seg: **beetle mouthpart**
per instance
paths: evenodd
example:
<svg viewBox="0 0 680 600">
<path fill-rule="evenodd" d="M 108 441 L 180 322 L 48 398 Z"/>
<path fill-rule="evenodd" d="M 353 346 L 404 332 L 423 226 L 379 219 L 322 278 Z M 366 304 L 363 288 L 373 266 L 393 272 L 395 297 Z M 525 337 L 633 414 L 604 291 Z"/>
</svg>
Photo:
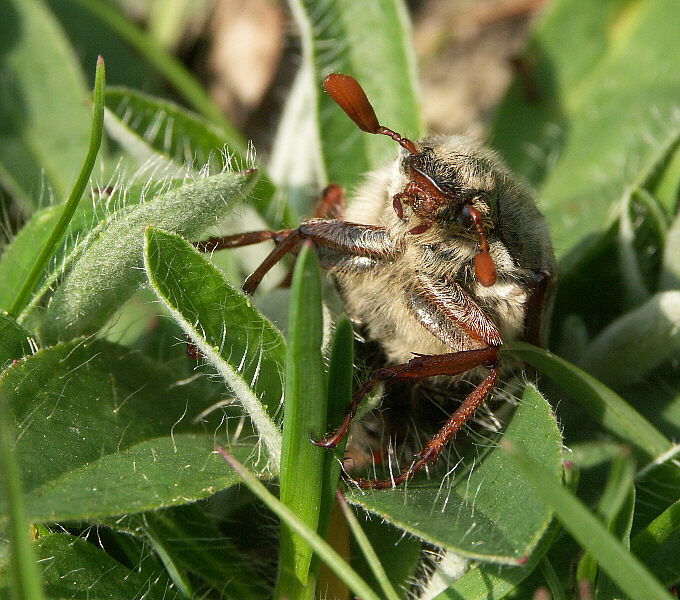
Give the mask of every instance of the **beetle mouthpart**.
<svg viewBox="0 0 680 600">
<path fill-rule="evenodd" d="M 402 194 L 396 194 L 393 198 L 393 207 L 395 212 L 400 220 L 403 220 L 403 206 L 400 198 Z"/>
<path fill-rule="evenodd" d="M 481 250 L 475 257 L 475 272 L 478 280 L 483 286 L 488 287 L 493 285 L 496 280 L 496 272 L 493 260 L 488 250 Z"/>
<path fill-rule="evenodd" d="M 432 224 L 431 222 L 427 223 L 422 223 L 409 230 L 409 233 L 413 235 L 418 235 L 423 233 L 429 229 L 431 228 Z"/>
<path fill-rule="evenodd" d="M 467 202 L 466 206 L 480 238 L 480 251 L 475 257 L 475 272 L 478 280 L 483 286 L 488 287 L 492 285 L 496 282 L 496 272 L 495 265 L 489 251 L 490 248 L 487 237 L 482 224 L 482 218 L 480 212 Z"/>
</svg>

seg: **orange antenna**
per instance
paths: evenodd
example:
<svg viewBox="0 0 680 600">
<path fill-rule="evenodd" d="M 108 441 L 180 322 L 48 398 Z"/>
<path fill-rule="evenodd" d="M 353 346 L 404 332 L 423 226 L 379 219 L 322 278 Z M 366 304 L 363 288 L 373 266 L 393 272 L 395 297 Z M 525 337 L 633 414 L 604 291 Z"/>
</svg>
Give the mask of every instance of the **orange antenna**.
<svg viewBox="0 0 680 600">
<path fill-rule="evenodd" d="M 409 139 L 380 124 L 373 108 L 365 93 L 358 82 L 351 76 L 333 73 L 327 76 L 323 83 L 324 88 L 333 99 L 355 123 L 361 130 L 369 133 L 386 135 L 390 137 L 411 153 L 415 155 L 418 154 L 415 144 Z"/>
</svg>

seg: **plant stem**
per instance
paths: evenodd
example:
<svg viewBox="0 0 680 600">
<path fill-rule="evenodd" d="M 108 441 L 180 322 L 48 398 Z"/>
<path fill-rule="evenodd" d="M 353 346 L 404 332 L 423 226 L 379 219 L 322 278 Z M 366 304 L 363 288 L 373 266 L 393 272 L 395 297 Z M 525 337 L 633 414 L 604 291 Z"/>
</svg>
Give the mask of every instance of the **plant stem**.
<svg viewBox="0 0 680 600">
<path fill-rule="evenodd" d="M 33 548 L 28 533 L 28 521 L 23 501 L 19 468 L 17 464 L 14 448 L 16 441 L 14 437 L 13 424 L 14 420 L 10 416 L 4 391 L 0 389 L 0 488 L 6 504 L 7 528 L 10 544 L 9 543 L 10 560 L 8 570 L 10 582 L 10 595 L 14 598 L 25 598 L 33 600 L 42 600 L 44 596 Z"/>
<path fill-rule="evenodd" d="M 50 236 L 41 251 L 25 281 L 8 311 L 9 315 L 16 319 L 27 304 L 35 286 L 54 252 L 58 243 L 62 238 L 86 188 L 101 144 L 103 127 L 104 106 L 105 70 L 103 58 L 99 55 L 96 68 L 94 93 L 93 120 L 90 142 L 87 156 L 77 180 L 64 206 L 63 211 Z"/>
</svg>

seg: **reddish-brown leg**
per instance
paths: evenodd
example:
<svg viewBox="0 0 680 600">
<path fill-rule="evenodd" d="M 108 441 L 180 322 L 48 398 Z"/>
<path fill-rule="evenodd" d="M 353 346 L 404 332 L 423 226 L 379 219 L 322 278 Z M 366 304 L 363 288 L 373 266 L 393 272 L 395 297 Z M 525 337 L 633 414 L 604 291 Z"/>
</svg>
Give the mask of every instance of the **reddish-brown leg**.
<svg viewBox="0 0 680 600">
<path fill-rule="evenodd" d="M 299 229 L 289 231 L 288 234 L 265 259 L 251 275 L 247 277 L 242 287 L 243 290 L 246 294 L 253 295 L 266 273 L 289 252 L 295 250 L 299 245 L 303 237 Z"/>
<path fill-rule="evenodd" d="M 329 184 L 322 192 L 321 199 L 317 205 L 315 213 L 315 218 L 328 219 L 342 219 L 345 208 L 345 196 L 343 188 L 336 184 Z M 289 288 L 292 282 L 292 278 L 295 266 L 296 258 L 294 258 L 285 276 L 278 286 L 280 288 Z"/>
<path fill-rule="evenodd" d="M 317 218 L 330 219 L 342 219 L 344 214 L 345 206 L 345 196 L 343 188 L 336 184 L 329 184 L 322 192 L 322 196 L 316 208 L 315 215 Z"/>
<path fill-rule="evenodd" d="M 289 229 L 279 231 L 265 230 L 249 232 L 227 236 L 212 237 L 206 240 L 196 243 L 195 247 L 200 250 L 206 252 L 235 248 L 254 244 L 269 240 L 275 241 L 275 243 L 279 243 L 294 230 Z"/>
<path fill-rule="evenodd" d="M 319 440 L 310 440 L 317 446 L 331 448 L 337 446 L 347 433 L 361 401 L 374 387 L 380 381 L 415 381 L 441 375 L 452 376 L 460 374 L 481 365 L 496 365 L 498 348 L 490 346 L 486 348 L 441 355 L 425 355 L 417 356 L 406 363 L 386 367 L 376 370 L 358 391 L 353 395 L 353 399 L 340 426 L 332 433 Z"/>
<path fill-rule="evenodd" d="M 361 488 L 366 489 L 383 489 L 400 485 L 410 479 L 425 465 L 435 463 L 442 450 L 463 426 L 473 415 L 478 407 L 483 403 L 493 388 L 498 378 L 498 363 L 490 367 L 492 372 L 470 393 L 462 404 L 449 418 L 445 424 L 416 457 L 416 459 L 397 476 L 386 480 L 377 480 L 360 478 L 354 482 Z"/>
</svg>

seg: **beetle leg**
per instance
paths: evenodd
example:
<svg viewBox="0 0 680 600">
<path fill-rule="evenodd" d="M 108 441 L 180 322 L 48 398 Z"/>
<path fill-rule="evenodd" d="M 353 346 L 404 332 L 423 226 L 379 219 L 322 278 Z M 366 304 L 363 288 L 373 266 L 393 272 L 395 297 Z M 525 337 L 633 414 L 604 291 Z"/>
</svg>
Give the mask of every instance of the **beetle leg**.
<svg viewBox="0 0 680 600">
<path fill-rule="evenodd" d="M 343 188 L 336 184 L 329 184 L 322 192 L 322 196 L 316 208 L 315 217 L 323 219 L 342 219 L 345 208 L 345 196 Z M 279 288 L 289 288 L 292 282 L 292 278 L 295 266 L 295 258 L 282 281 L 278 285 Z"/>
<path fill-rule="evenodd" d="M 378 480 L 358 479 L 359 487 L 380 489 L 400 484 L 409 479 L 428 462 L 435 462 L 443 447 L 450 441 L 486 398 L 497 381 L 499 367 L 498 350 L 502 343 L 500 333 L 492 321 L 456 281 L 448 280 L 434 280 L 420 273 L 417 278 L 418 284 L 408 297 L 408 306 L 420 323 L 436 337 L 453 349 L 460 348 L 462 343 L 467 343 L 470 349 L 447 354 L 429 355 L 418 355 L 406 363 L 388 366 L 374 372 L 356 393 L 343 421 L 334 432 L 314 443 L 324 447 L 334 447 L 345 437 L 362 398 L 371 391 L 379 381 L 416 381 L 436 376 L 455 376 L 479 366 L 486 366 L 491 372 L 467 397 L 461 406 L 451 415 L 446 423 L 417 456 L 415 461 L 393 480 Z"/>
<path fill-rule="evenodd" d="M 498 377 L 498 361 L 490 367 L 490 373 L 466 398 L 459 408 L 452 414 L 444 425 L 416 457 L 416 459 L 397 476 L 386 480 L 377 480 L 360 478 L 354 482 L 362 489 L 383 489 L 399 485 L 410 479 L 424 466 L 428 463 L 434 463 L 443 449 L 462 427 L 472 416 L 476 410 L 485 400 L 493 388 Z"/>
<path fill-rule="evenodd" d="M 322 197 L 316 208 L 315 216 L 318 218 L 329 219 L 342 219 L 345 208 L 345 196 L 343 188 L 336 184 L 329 184 L 322 192 Z"/>
<path fill-rule="evenodd" d="M 245 246 L 272 240 L 279 244 L 285 235 L 292 230 L 261 230 L 225 236 L 214 236 L 195 244 L 196 248 L 204 252 L 208 252 Z M 321 199 L 316 210 L 316 217 L 324 219 L 341 219 L 344 212 L 345 204 L 344 190 L 336 184 L 331 184 L 323 190 Z"/>
<path fill-rule="evenodd" d="M 389 237 L 385 229 L 377 226 L 358 224 L 337 220 L 312 219 L 301 224 L 299 228 L 283 230 L 276 232 L 268 230 L 252 232 L 221 238 L 214 238 L 198 245 L 200 249 L 214 250 L 224 248 L 230 248 L 272 240 L 277 244 L 276 248 L 269 254 L 258 268 L 245 281 L 243 289 L 248 294 L 253 294 L 266 273 L 289 252 L 297 253 L 303 240 L 309 239 L 317 248 L 322 266 L 330 271 L 337 265 L 342 268 L 343 263 L 356 257 L 364 257 L 369 262 L 389 258 L 395 255 L 400 250 Z"/>
<path fill-rule="evenodd" d="M 195 244 L 196 249 L 205 252 L 210 252 L 225 249 L 230 249 L 260 243 L 264 241 L 272 240 L 279 244 L 292 229 L 279 231 L 267 230 L 255 231 L 226 236 L 218 236 L 209 238 Z"/>
<path fill-rule="evenodd" d="M 405 363 L 384 367 L 373 372 L 371 376 L 354 395 L 351 403 L 340 426 L 332 433 L 319 440 L 310 439 L 314 444 L 321 447 L 332 448 L 338 445 L 347 433 L 352 420 L 362 399 L 381 381 L 416 381 L 440 375 L 453 376 L 463 373 L 480 365 L 495 364 L 497 360 L 497 348 L 490 346 L 485 348 L 440 355 L 419 355 Z"/>
</svg>

